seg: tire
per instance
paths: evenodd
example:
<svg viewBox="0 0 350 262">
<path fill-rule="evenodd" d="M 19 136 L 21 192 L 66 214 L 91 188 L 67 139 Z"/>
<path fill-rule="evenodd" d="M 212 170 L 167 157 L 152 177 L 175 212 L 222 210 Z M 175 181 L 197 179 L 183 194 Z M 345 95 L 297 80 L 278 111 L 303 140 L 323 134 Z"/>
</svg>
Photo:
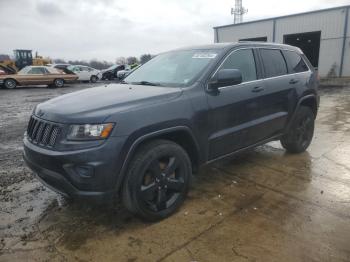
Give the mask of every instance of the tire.
<svg viewBox="0 0 350 262">
<path fill-rule="evenodd" d="M 315 116 L 313 112 L 310 107 L 302 106 L 298 110 L 296 115 L 293 121 L 287 134 L 282 137 L 280 141 L 282 146 L 290 153 L 299 153 L 303 152 L 307 149 L 311 142 L 313 137 L 314 131 Z"/>
<path fill-rule="evenodd" d="M 53 87 L 57 88 L 61 88 L 64 87 L 64 80 L 62 79 L 55 79 L 53 85 Z"/>
<path fill-rule="evenodd" d="M 8 89 L 12 89 L 16 88 L 17 84 L 15 80 L 13 79 L 6 79 L 4 83 L 4 87 Z"/>
<path fill-rule="evenodd" d="M 122 200 L 125 207 L 132 213 L 148 221 L 157 221 L 165 218 L 176 212 L 185 199 L 188 191 L 190 178 L 192 171 L 190 158 L 184 149 L 176 143 L 166 140 L 155 140 L 142 146 L 138 149 L 129 166 L 123 186 L 122 193 Z"/>
<path fill-rule="evenodd" d="M 90 82 L 92 83 L 96 83 L 98 79 L 98 77 L 94 75 L 93 74 L 90 78 Z"/>
</svg>

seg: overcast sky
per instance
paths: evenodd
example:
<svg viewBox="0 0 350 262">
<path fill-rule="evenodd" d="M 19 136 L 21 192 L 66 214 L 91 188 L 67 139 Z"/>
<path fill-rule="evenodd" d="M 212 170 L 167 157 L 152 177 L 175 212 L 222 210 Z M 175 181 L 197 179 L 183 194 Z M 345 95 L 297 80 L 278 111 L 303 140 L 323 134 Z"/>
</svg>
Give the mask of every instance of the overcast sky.
<svg viewBox="0 0 350 262">
<path fill-rule="evenodd" d="M 95 58 L 114 62 L 118 56 L 138 56 L 144 53 L 150 53 L 154 54 L 171 49 L 187 45 L 213 43 L 213 26 L 232 23 L 233 18 L 230 14 L 230 9 L 234 4 L 234 0 L 123 0 L 0 0 L 0 53 L 11 54 L 13 49 L 31 49 L 51 58 L 78 59 L 89 60 Z M 350 0 L 257 0 L 243 0 L 243 5 L 249 10 L 243 19 L 246 21 L 350 4 Z"/>
</svg>

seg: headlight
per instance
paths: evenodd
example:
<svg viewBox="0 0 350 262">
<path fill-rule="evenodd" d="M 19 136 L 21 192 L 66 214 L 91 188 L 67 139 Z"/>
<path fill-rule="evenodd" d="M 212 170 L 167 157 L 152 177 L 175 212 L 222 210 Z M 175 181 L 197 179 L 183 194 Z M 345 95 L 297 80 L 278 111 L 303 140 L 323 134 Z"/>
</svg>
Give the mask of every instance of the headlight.
<svg viewBox="0 0 350 262">
<path fill-rule="evenodd" d="M 75 125 L 71 125 L 70 128 L 69 132 L 67 136 L 67 139 L 72 140 L 91 140 L 104 139 L 108 138 L 115 124 L 111 123 L 107 123 L 105 124 L 93 124 Z"/>
</svg>

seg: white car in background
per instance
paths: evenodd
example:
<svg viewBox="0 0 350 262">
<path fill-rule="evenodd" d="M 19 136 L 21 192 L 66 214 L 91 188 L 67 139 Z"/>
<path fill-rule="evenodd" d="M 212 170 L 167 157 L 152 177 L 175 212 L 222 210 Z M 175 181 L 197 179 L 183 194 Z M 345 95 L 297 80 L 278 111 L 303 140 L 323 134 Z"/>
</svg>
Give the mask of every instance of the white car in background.
<svg viewBox="0 0 350 262">
<path fill-rule="evenodd" d="M 78 80 L 81 81 L 89 81 L 93 83 L 97 82 L 98 78 L 98 74 L 101 72 L 98 70 L 87 66 L 79 65 L 73 65 L 66 68 L 77 75 L 78 75 Z"/>
</svg>

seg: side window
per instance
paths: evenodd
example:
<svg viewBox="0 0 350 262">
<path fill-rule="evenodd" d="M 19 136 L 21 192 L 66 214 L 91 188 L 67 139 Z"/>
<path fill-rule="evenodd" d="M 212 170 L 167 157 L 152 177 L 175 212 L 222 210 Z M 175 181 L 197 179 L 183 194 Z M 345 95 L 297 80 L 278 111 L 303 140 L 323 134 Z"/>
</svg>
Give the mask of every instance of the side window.
<svg viewBox="0 0 350 262">
<path fill-rule="evenodd" d="M 27 74 L 43 74 L 42 70 L 40 69 L 42 68 L 34 67 L 30 69 Z"/>
<path fill-rule="evenodd" d="M 263 61 L 264 69 L 266 78 L 284 75 L 287 74 L 287 66 L 280 50 L 274 49 L 260 49 L 261 56 Z"/>
<path fill-rule="evenodd" d="M 43 74 L 49 74 L 50 72 L 45 68 L 41 68 Z"/>
<path fill-rule="evenodd" d="M 289 73 L 296 73 L 308 71 L 308 68 L 306 64 L 302 58 L 299 54 L 293 51 L 290 51 L 284 50 L 283 53 L 287 63 Z"/>
<path fill-rule="evenodd" d="M 241 71 L 242 75 L 242 82 L 252 81 L 257 79 L 257 77 L 255 61 L 252 49 L 243 49 L 234 52 L 226 59 L 221 68 L 222 69 L 238 69 Z"/>
</svg>

